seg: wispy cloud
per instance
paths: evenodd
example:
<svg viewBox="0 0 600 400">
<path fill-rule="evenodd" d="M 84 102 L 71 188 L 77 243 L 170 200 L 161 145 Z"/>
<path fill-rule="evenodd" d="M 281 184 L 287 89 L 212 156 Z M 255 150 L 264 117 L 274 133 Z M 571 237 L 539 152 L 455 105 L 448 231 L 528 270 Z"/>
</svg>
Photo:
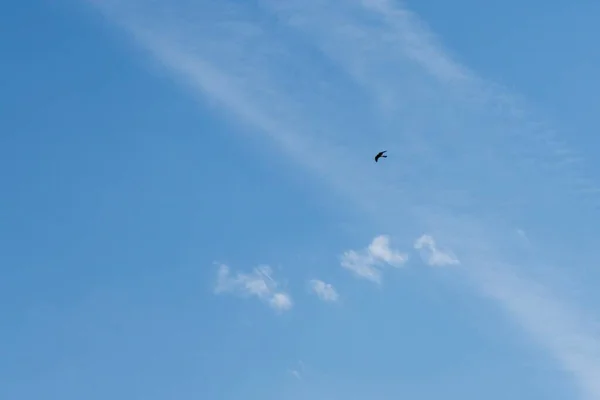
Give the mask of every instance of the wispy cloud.
<svg viewBox="0 0 600 400">
<path fill-rule="evenodd" d="M 294 304 L 290 295 L 284 291 L 279 290 L 280 285 L 272 276 L 272 269 L 268 266 L 261 266 L 254 268 L 252 272 L 247 274 L 238 271 L 235 275 L 231 274 L 230 269 L 227 265 L 221 264 L 218 268 L 216 285 L 213 291 L 217 294 L 229 293 L 244 297 L 256 297 L 264 302 L 277 311 L 286 311 L 291 309 Z"/>
<path fill-rule="evenodd" d="M 600 398 L 600 334 L 594 318 L 550 289 L 547 285 L 537 283 L 514 272 L 516 267 L 506 264 L 496 264 L 474 270 L 470 276 L 474 281 L 479 291 L 485 296 L 491 299 L 510 317 L 518 323 L 540 345 L 549 350 L 551 355 L 557 360 L 561 369 L 575 378 L 583 398 L 592 400 Z"/>
<path fill-rule="evenodd" d="M 439 249 L 433 237 L 426 234 L 421 236 L 415 241 L 414 246 L 415 249 L 419 250 L 422 258 L 428 265 L 435 266 L 456 265 L 461 263 L 459 261 L 451 251 L 443 251 Z"/>
<path fill-rule="evenodd" d="M 277 16 L 281 24 L 258 23 L 251 5 L 228 1 L 177 4 L 164 0 L 150 4 L 136 0 L 129 2 L 96 2 L 97 6 L 135 35 L 135 39 L 194 91 L 216 102 L 243 122 L 263 134 L 372 218 L 384 229 L 411 229 L 428 232 L 460 254 L 460 273 L 473 282 L 479 292 L 495 301 L 539 344 L 545 346 L 565 370 L 569 371 L 587 398 L 599 398 L 600 335 L 581 321 L 591 318 L 583 310 L 546 293 L 549 289 L 534 291 L 539 286 L 501 263 L 507 253 L 496 249 L 507 245 L 498 241 L 501 224 L 495 222 L 516 217 L 512 210 L 560 201 L 565 195 L 564 187 L 598 203 L 598 186 L 584 175 L 582 159 L 546 124 L 530 114 L 525 102 L 500 87 L 482 79 L 452 59 L 418 17 L 395 2 L 383 0 L 356 0 L 329 2 L 311 0 L 259 1 L 264 10 Z M 361 252 L 349 251 L 344 256 L 346 267 L 363 278 L 380 283 L 381 273 L 371 260 L 385 254 L 369 249 Z M 365 150 L 382 144 L 391 150 L 388 164 L 367 168 Z M 453 212 L 468 207 L 472 216 L 468 221 Z M 488 217 L 491 212 L 499 217 L 491 223 L 476 215 Z M 327 67 L 315 67 L 315 59 L 328 61 Z M 315 55 L 313 44 L 321 52 Z"/>
<path fill-rule="evenodd" d="M 296 379 L 301 380 L 302 380 L 302 376 L 300 372 L 298 370 L 294 369 L 293 368 L 290 372 Z"/>
<path fill-rule="evenodd" d="M 309 281 L 309 285 L 312 292 L 318 296 L 322 300 L 328 302 L 337 302 L 339 299 L 339 295 L 333 285 L 317 279 L 313 279 Z"/>
<path fill-rule="evenodd" d="M 485 205 L 491 208 L 508 210 L 512 207 L 532 204 L 542 191 L 550 190 L 549 186 L 560 186 L 565 195 L 575 192 L 595 204 L 600 204 L 600 187 L 585 175 L 583 159 L 562 140 L 554 129 L 531 112 L 526 102 L 515 94 L 481 78 L 468 68 L 458 63 L 441 46 L 438 39 L 418 16 L 391 0 L 351 0 L 335 7 L 325 7 L 317 1 L 292 0 L 284 2 L 262 0 L 262 4 L 315 43 L 332 60 L 353 77 L 378 104 L 387 110 L 386 125 L 396 124 L 388 138 L 401 136 L 402 144 L 427 155 L 429 188 L 418 188 L 417 196 L 424 189 L 424 201 L 431 204 L 430 187 L 435 187 L 442 205 Z M 409 155 L 411 169 L 415 177 L 422 175 L 421 161 Z M 477 181 L 483 179 L 482 169 L 489 180 L 502 180 L 503 185 L 494 188 Z M 459 149 L 465 141 L 469 142 L 469 153 Z M 512 196 L 513 191 L 520 191 L 519 200 Z M 453 179 L 450 183 L 446 178 L 451 175 Z M 441 168 L 431 168 L 433 163 Z"/>
<path fill-rule="evenodd" d="M 293 368 L 288 370 L 290 374 L 299 380 L 303 380 L 303 375 L 305 367 L 303 362 L 302 361 L 298 361 L 297 366 Z"/>
<path fill-rule="evenodd" d="M 531 246 L 531 242 L 526 232 L 522 229 L 518 228 L 515 232 L 517 237 L 522 244 L 527 247 Z"/>
<path fill-rule="evenodd" d="M 353 250 L 349 250 L 344 252 L 341 257 L 341 266 L 349 270 L 356 276 L 363 279 L 369 280 L 375 283 L 381 283 L 382 277 L 382 269 L 386 264 L 395 267 L 400 267 L 407 261 L 408 255 L 395 250 L 390 247 L 390 238 L 386 235 L 380 235 L 375 237 L 367 248 L 359 251 Z"/>
</svg>

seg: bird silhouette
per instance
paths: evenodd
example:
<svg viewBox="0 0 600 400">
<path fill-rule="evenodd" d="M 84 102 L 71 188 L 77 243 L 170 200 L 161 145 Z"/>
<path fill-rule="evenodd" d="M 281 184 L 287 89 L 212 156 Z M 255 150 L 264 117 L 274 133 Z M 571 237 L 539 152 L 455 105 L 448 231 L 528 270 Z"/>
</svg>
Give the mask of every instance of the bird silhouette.
<svg viewBox="0 0 600 400">
<path fill-rule="evenodd" d="M 380 152 L 376 155 L 374 159 L 375 159 L 375 162 L 378 162 L 378 159 L 383 157 L 384 158 L 388 158 L 386 157 L 388 156 L 383 154 L 387 152 L 388 151 L 382 151 Z"/>
</svg>

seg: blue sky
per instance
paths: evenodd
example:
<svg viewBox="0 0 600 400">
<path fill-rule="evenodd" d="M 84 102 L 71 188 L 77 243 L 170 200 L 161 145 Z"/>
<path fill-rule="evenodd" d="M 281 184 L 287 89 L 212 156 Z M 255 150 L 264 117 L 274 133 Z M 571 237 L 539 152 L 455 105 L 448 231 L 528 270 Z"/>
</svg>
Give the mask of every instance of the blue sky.
<svg viewBox="0 0 600 400">
<path fill-rule="evenodd" d="M 1 9 L 0 180 L 0 399 L 180 399 L 349 400 L 406 398 L 423 399 L 600 399 L 600 355 L 597 235 L 600 166 L 597 162 L 600 52 L 596 44 L 599 2 L 499 2 L 493 6 L 474 1 L 310 0 L 204 1 L 61 1 L 4 2 Z M 390 156 L 376 164 L 372 157 L 385 148 Z"/>
</svg>

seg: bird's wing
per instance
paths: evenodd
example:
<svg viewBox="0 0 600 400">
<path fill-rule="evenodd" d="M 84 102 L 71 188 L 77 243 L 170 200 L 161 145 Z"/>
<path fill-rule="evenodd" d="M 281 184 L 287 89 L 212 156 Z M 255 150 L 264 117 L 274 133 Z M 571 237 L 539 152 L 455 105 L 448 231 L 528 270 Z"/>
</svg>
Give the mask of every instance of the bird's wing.
<svg viewBox="0 0 600 400">
<path fill-rule="evenodd" d="M 383 154 L 387 152 L 387 149 L 386 151 L 382 151 L 378 153 L 375 157 L 375 161 L 377 162 L 379 158 L 383 157 L 381 156 L 385 157 L 387 157 Z"/>
</svg>

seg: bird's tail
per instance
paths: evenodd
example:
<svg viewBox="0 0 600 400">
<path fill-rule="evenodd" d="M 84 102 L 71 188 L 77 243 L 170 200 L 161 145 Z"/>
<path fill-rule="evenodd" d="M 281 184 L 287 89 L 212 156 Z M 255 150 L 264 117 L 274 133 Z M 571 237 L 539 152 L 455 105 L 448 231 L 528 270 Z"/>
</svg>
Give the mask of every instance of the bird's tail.
<svg viewBox="0 0 600 400">
<path fill-rule="evenodd" d="M 383 155 L 380 157 L 387 158 L 387 155 Z"/>
</svg>

